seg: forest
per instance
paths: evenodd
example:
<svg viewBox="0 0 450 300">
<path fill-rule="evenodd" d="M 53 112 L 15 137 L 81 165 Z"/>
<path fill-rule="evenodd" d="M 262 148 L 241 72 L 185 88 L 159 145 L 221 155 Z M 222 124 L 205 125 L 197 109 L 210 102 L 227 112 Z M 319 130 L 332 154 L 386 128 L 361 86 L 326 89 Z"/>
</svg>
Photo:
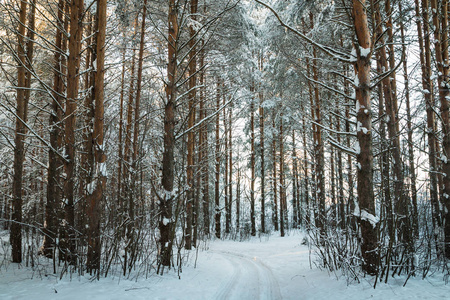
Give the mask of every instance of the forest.
<svg viewBox="0 0 450 300">
<path fill-rule="evenodd" d="M 371 277 L 373 286 L 400 276 L 405 281 L 437 274 L 447 283 L 450 273 L 450 77 L 448 13 L 450 2 L 446 0 L 140 0 L 0 0 L 0 270 L 14 263 L 61 277 L 90 275 L 94 280 L 113 275 L 136 279 L 182 272 L 187 256 L 202 257 L 200 249 L 212 241 L 239 242 L 272 236 L 285 237 L 301 231 L 318 268 L 341 274 L 351 282 Z"/>
</svg>

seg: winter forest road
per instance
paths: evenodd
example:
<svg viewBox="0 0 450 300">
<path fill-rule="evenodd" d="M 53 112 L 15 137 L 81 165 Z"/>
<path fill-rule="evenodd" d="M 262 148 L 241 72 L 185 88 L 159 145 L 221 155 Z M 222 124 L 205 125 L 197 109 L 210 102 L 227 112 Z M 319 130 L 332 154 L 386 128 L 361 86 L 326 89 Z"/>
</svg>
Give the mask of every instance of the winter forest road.
<svg viewBox="0 0 450 300">
<path fill-rule="evenodd" d="M 45 271 L 42 263 L 34 270 L 24 265 L 11 264 L 0 268 L 0 300 L 78 300 L 82 299 L 99 300 L 215 300 L 227 299 L 236 300 L 278 299 L 289 300 L 400 300 L 423 299 L 448 299 L 450 288 L 439 271 L 423 280 L 421 276 L 411 277 L 405 287 L 406 276 L 390 279 L 388 284 L 380 283 L 373 289 L 374 278 L 359 276 L 359 282 L 352 281 L 338 273 L 329 272 L 317 268 L 319 260 L 314 256 L 314 250 L 303 244 L 305 233 L 293 231 L 283 238 L 276 235 L 255 237 L 244 241 L 218 240 L 203 242 L 197 249 L 182 252 L 183 267 L 179 270 L 171 269 L 162 276 L 153 274 L 148 277 L 143 274 L 137 274 L 143 270 L 138 268 L 129 278 L 121 278 L 121 272 L 94 281 L 88 273 L 83 276 L 75 275 L 59 277 Z"/>
<path fill-rule="evenodd" d="M 282 298 L 279 285 L 277 280 L 274 276 L 271 269 L 256 257 L 251 258 L 241 254 L 225 251 L 211 251 L 214 255 L 218 255 L 228 263 L 232 268 L 231 274 L 225 276 L 214 298 L 219 300 L 226 299 L 272 299 L 277 300 Z"/>
</svg>

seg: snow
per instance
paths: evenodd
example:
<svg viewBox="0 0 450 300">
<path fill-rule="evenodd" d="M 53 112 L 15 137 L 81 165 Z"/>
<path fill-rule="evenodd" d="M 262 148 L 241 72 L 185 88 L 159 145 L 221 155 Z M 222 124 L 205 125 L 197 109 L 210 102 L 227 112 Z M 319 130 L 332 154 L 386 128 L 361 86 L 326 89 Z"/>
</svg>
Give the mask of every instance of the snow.
<svg viewBox="0 0 450 300">
<path fill-rule="evenodd" d="M 367 48 L 360 47 L 360 53 L 361 57 L 367 57 L 370 53 L 371 49 L 369 48 L 371 47 Z"/>
<path fill-rule="evenodd" d="M 163 221 L 164 226 L 168 226 L 166 225 L 170 223 L 170 219 L 164 217 L 162 223 Z"/>
<path fill-rule="evenodd" d="M 99 170 L 101 175 L 106 176 L 107 176 L 107 172 L 106 163 L 104 162 L 102 163 L 100 163 L 99 166 Z"/>
<path fill-rule="evenodd" d="M 88 194 L 92 195 L 94 193 L 96 186 L 96 180 L 93 181 L 87 185 L 86 189 Z"/>
<path fill-rule="evenodd" d="M 356 62 L 357 60 L 357 55 L 356 50 L 357 49 L 353 48 L 351 53 L 351 57 L 350 61 L 352 62 Z"/>
<path fill-rule="evenodd" d="M 349 281 L 338 273 L 331 273 L 314 267 L 318 260 L 313 257 L 310 263 L 309 255 L 311 250 L 307 245 L 300 244 L 305 234 L 298 232 L 290 231 L 286 237 L 275 236 L 256 238 L 242 242 L 216 240 L 200 247 L 195 269 L 195 249 L 191 252 L 180 278 L 175 271 L 168 272 L 163 276 L 153 275 L 146 279 L 141 277 L 136 280 L 114 277 L 102 278 L 98 281 L 91 280 L 90 276 L 65 276 L 61 279 L 57 276 L 41 272 L 33 272 L 25 267 L 12 264 L 0 267 L 0 299 L 6 300 L 19 299 L 49 300 L 56 299 L 94 299 L 98 300 L 147 299 L 304 299 L 346 299 L 350 300 L 371 299 L 444 299 L 448 297 L 449 286 L 445 284 L 442 273 L 437 272 L 422 280 L 420 276 L 410 278 L 404 288 L 405 277 L 390 278 L 388 284 L 378 283 L 377 288 L 373 289 L 374 277 L 360 277 L 360 283 Z"/>
<path fill-rule="evenodd" d="M 356 155 L 359 155 L 361 151 L 361 149 L 359 143 L 356 143 L 354 149 L 354 153 L 355 151 Z"/>
<path fill-rule="evenodd" d="M 357 74 L 355 74 L 354 80 L 354 84 L 357 88 L 359 85 L 359 78 Z"/>
<path fill-rule="evenodd" d="M 379 221 L 379 217 L 375 216 L 372 214 L 363 209 L 361 212 L 361 216 L 360 216 L 362 220 L 366 220 L 367 221 L 375 228 L 376 225 Z"/>
</svg>

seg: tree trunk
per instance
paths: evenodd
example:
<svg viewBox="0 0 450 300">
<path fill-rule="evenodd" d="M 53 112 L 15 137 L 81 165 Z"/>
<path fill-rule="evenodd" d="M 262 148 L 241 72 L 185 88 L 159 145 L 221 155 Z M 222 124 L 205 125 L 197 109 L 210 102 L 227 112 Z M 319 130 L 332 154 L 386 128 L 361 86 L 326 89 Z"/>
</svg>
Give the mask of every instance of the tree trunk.
<svg viewBox="0 0 450 300">
<path fill-rule="evenodd" d="M 123 173 L 123 191 L 121 197 L 124 217 L 125 221 L 124 223 L 125 227 L 122 233 L 125 233 L 127 241 L 126 244 L 131 246 L 133 243 L 133 236 L 134 214 L 134 201 L 132 197 L 132 181 L 133 171 L 131 167 L 132 163 L 132 152 L 131 154 L 132 142 L 133 114 L 135 105 L 134 102 L 135 85 L 136 53 L 136 49 L 134 46 L 132 51 L 130 82 L 128 95 L 127 114 L 127 122 L 125 130 L 125 141 L 123 157 L 124 166 Z M 129 253 L 129 247 L 127 246 L 124 257 L 124 277 L 128 263 Z M 138 28 L 138 16 L 136 16 L 134 23 L 134 35 L 137 36 Z"/>
<path fill-rule="evenodd" d="M 277 173 L 276 144 L 276 139 L 274 135 L 272 135 L 272 165 L 273 163 L 272 170 L 272 175 L 273 195 L 272 220 L 274 225 L 275 231 L 279 230 L 278 206 L 278 202 L 277 185 L 278 185 L 277 178 Z M 272 118 L 272 128 L 275 133 L 275 117 L 276 115 L 274 110 Z"/>
<path fill-rule="evenodd" d="M 62 259 L 70 263 L 76 263 L 75 258 L 75 239 L 74 204 L 75 170 L 76 149 L 75 142 L 76 117 L 79 79 L 80 50 L 82 35 L 82 20 L 84 12 L 84 4 L 83 0 L 72 0 L 70 3 L 70 32 L 68 48 L 69 52 L 67 70 L 67 93 L 65 119 L 65 152 L 66 156 L 65 169 L 64 198 L 66 199 L 65 204 L 65 216 L 64 231 L 65 235 L 60 243 L 61 245 Z"/>
<path fill-rule="evenodd" d="M 232 107 L 231 104 L 227 112 L 229 113 L 228 118 L 229 122 L 228 127 L 229 127 L 228 132 L 228 143 L 229 143 L 228 147 L 229 155 L 228 153 L 229 165 L 229 169 L 228 190 L 229 188 L 228 195 L 228 205 L 226 213 L 227 224 L 228 222 L 229 226 L 228 232 L 230 232 L 232 225 L 232 214 L 233 192 L 233 158 L 232 153 L 233 155 L 232 146 L 233 146 L 232 139 L 232 128 L 233 123 L 232 116 Z"/>
<path fill-rule="evenodd" d="M 441 226 L 439 215 L 438 180 L 436 174 L 437 170 L 436 159 L 436 125 L 434 107 L 433 84 L 431 80 L 430 69 L 431 71 L 431 49 L 428 23 L 429 19 L 428 8 L 428 0 L 422 0 L 422 13 L 420 10 L 419 0 L 415 0 L 416 21 L 420 51 L 420 59 L 422 75 L 422 85 L 424 92 L 424 96 L 427 118 L 427 128 L 428 150 L 430 189 L 430 199 L 434 226 L 439 227 Z M 421 18 L 423 21 L 423 28 Z"/>
<path fill-rule="evenodd" d="M 188 150 L 187 157 L 187 174 L 186 181 L 187 179 L 186 206 L 186 219 L 185 242 L 185 248 L 189 251 L 192 247 L 192 235 L 193 215 L 194 193 L 194 131 L 190 130 L 188 133 L 187 150 Z M 196 94 L 196 54 L 196 38 L 195 40 L 196 31 L 192 25 L 189 30 L 190 38 L 189 45 L 190 49 L 189 54 L 189 88 L 188 99 L 189 105 L 188 128 L 190 129 L 194 126 Z M 196 19 L 198 0 L 192 0 L 190 4 L 190 17 L 194 22 Z"/>
<path fill-rule="evenodd" d="M 261 170 L 260 168 L 261 174 L 261 187 L 260 185 L 261 193 L 261 232 L 264 233 L 266 232 L 265 219 L 265 147 L 264 142 L 265 144 L 264 121 L 264 110 L 263 106 L 264 97 L 263 92 L 261 89 L 259 92 L 259 120 L 260 142 L 260 150 Z M 259 62 L 259 69 L 261 73 L 263 70 L 263 56 L 261 53 L 258 60 Z M 260 84 L 260 90 L 262 87 Z"/>
<path fill-rule="evenodd" d="M 172 250 L 175 226 L 173 218 L 172 208 L 174 199 L 173 191 L 174 185 L 174 158 L 175 138 L 174 134 L 175 120 L 175 110 L 177 90 L 176 81 L 177 71 L 178 37 L 178 12 L 177 1 L 169 0 L 168 31 L 168 63 L 167 72 L 168 80 L 165 88 L 167 100 L 164 111 L 164 145 L 162 175 L 162 184 L 164 194 L 160 202 L 160 220 L 159 224 L 160 236 L 159 244 L 160 248 L 160 264 L 164 266 L 169 266 L 172 258 Z"/>
<path fill-rule="evenodd" d="M 98 279 L 100 275 L 101 239 L 100 223 L 101 217 L 101 204 L 104 198 L 104 191 L 106 187 L 106 156 L 103 151 L 104 132 L 104 72 L 105 54 L 106 22 L 107 16 L 106 12 L 107 4 L 107 0 L 97 0 L 96 32 L 96 59 L 94 89 L 94 99 L 95 103 L 94 120 L 93 141 L 94 163 L 91 167 L 91 171 L 94 175 L 90 184 L 94 186 L 93 192 L 88 196 L 87 212 L 89 229 L 88 233 L 87 271 L 91 274 L 95 271 Z"/>
<path fill-rule="evenodd" d="M 299 221 L 299 206 L 298 197 L 299 199 L 298 190 L 298 169 L 297 156 L 296 149 L 295 132 L 296 131 L 292 130 L 292 190 L 293 198 L 292 202 L 293 206 L 293 228 L 297 228 Z"/>
<path fill-rule="evenodd" d="M 123 170 L 123 133 L 124 119 L 123 121 L 124 113 L 124 102 L 125 84 L 125 80 L 126 62 L 125 64 L 126 47 L 127 46 L 123 45 L 122 54 L 122 67 L 121 78 L 120 101 L 119 117 L 118 140 L 118 155 L 117 190 L 117 200 L 116 223 L 119 227 L 123 220 L 123 212 L 124 214 L 123 205 L 123 199 L 122 195 L 123 185 L 123 176 L 122 172 Z M 121 228 L 117 227 L 118 233 L 121 237 Z M 122 37 L 125 39 L 125 36 Z"/>
<path fill-rule="evenodd" d="M 447 0 L 442 0 L 438 8 L 438 0 L 431 0 L 431 6 L 433 13 L 433 24 L 434 30 L 436 63 L 439 71 L 438 81 L 440 105 L 440 111 L 443 135 L 441 161 L 442 161 L 443 183 L 443 195 L 442 199 L 444 206 L 444 216 L 445 254 L 446 258 L 450 259 L 450 157 L 450 127 L 449 104 L 450 92 L 448 80 L 450 73 L 449 63 L 448 38 L 448 6 L 449 4 Z M 440 14 L 440 23 L 439 20 L 438 11 Z"/>
<path fill-rule="evenodd" d="M 371 49 L 371 39 L 367 21 L 367 15 L 365 10 L 366 0 L 353 0 L 353 9 L 354 27 L 356 31 L 357 41 L 356 47 L 357 59 L 355 65 L 355 69 L 359 84 L 355 87 L 357 106 L 357 120 L 360 125 L 366 129 L 357 132 L 358 146 L 357 156 L 358 168 L 358 197 L 360 210 L 370 217 L 375 216 L 375 209 L 373 185 L 373 164 L 372 141 L 372 127 L 370 97 L 370 56 L 365 53 L 361 53 L 361 49 Z M 368 218 L 359 218 L 359 224 L 361 228 L 361 251 L 363 260 L 362 267 L 363 271 L 371 275 L 375 275 L 378 271 L 377 238 L 376 224 L 372 224 Z"/>
<path fill-rule="evenodd" d="M 202 192 L 203 216 L 203 220 L 204 224 L 203 229 L 205 235 L 209 236 L 210 232 L 210 209 L 209 186 L 209 156 L 208 129 L 206 124 L 202 124 L 200 128 L 200 144 L 199 142 L 201 148 L 200 153 L 202 154 L 202 158 L 200 162 L 202 166 Z M 205 98 L 206 89 L 204 86 L 206 81 L 205 76 L 205 72 L 202 68 L 204 67 L 204 62 L 205 54 L 203 49 L 204 41 L 201 42 L 202 48 L 200 55 L 200 68 L 202 69 L 200 72 L 200 85 L 202 86 L 200 92 L 200 110 L 201 120 L 207 116 L 205 104 Z"/>
<path fill-rule="evenodd" d="M 279 175 L 280 197 L 280 234 L 283 238 L 285 235 L 285 231 L 287 223 L 286 217 L 287 213 L 286 208 L 286 193 L 284 181 L 284 142 L 283 114 L 284 113 L 280 112 L 279 129 Z"/>
<path fill-rule="evenodd" d="M 409 82 L 409 78 L 407 64 L 407 55 L 403 61 L 403 72 L 405 89 L 406 111 L 407 115 L 408 145 L 409 177 L 410 175 L 410 188 L 412 204 L 413 212 L 411 219 L 413 229 L 414 237 L 417 238 L 419 237 L 418 225 L 418 213 L 417 198 L 416 175 L 416 169 L 414 159 L 414 149 L 412 121 L 410 102 Z M 401 22 L 400 26 L 402 45 L 402 49 L 403 53 L 406 53 L 406 40 L 405 35 L 404 22 Z M 401 1 L 399 1 L 398 6 L 400 15 L 403 15 L 403 10 Z"/>
<path fill-rule="evenodd" d="M 240 209 L 241 189 L 241 172 L 239 164 L 238 166 L 237 175 L 236 194 L 236 235 L 239 236 L 240 234 Z M 238 152 L 238 157 L 239 155 L 239 150 Z"/>
<path fill-rule="evenodd" d="M 225 219 L 225 233 L 228 234 L 230 233 L 229 204 L 228 192 L 229 190 L 229 178 L 228 174 L 229 170 L 229 149 L 228 132 L 229 128 L 227 122 L 227 116 L 226 109 L 224 109 L 223 112 L 224 139 L 224 166 L 224 197 Z M 223 105 L 225 105 L 226 101 L 225 93 L 223 92 Z M 224 82 L 222 82 L 223 91 L 225 90 Z"/>
<path fill-rule="evenodd" d="M 50 141 L 51 149 L 48 150 L 48 157 L 47 190 L 47 200 L 45 210 L 44 237 L 43 244 L 39 253 L 51 259 L 54 255 L 55 245 L 58 229 L 58 207 L 61 202 L 61 171 L 62 161 L 57 152 L 62 145 L 60 123 L 63 116 L 63 98 L 64 88 L 63 67 L 65 63 L 65 58 L 61 54 L 65 52 L 66 44 L 62 34 L 64 27 L 63 13 L 65 8 L 65 0 L 59 0 L 58 5 L 58 11 L 56 23 L 57 25 L 55 40 L 54 71 L 53 84 L 52 101 L 51 108 L 52 112 L 49 117 L 50 135 Z"/>
<path fill-rule="evenodd" d="M 10 229 L 10 236 L 12 261 L 16 263 L 22 263 L 22 206 L 23 166 L 25 158 L 24 140 L 26 131 L 25 121 L 27 106 L 25 94 L 26 86 L 26 76 L 27 58 L 26 47 L 24 41 L 26 25 L 27 5 L 27 1 L 20 1 L 19 19 L 17 55 L 18 59 L 16 99 L 17 103 L 16 111 L 15 136 L 14 163 L 13 167 L 14 171 L 12 197 L 13 201 L 12 210 L 12 221 Z"/>
<path fill-rule="evenodd" d="M 316 177 L 317 198 L 318 211 L 316 211 L 316 222 L 321 234 L 324 234 L 326 217 L 325 212 L 325 187 L 324 166 L 325 168 L 324 147 L 322 137 L 321 127 L 317 125 L 314 128 L 314 152 L 316 164 L 315 178 Z M 321 102 L 318 85 L 314 83 L 314 121 L 318 124 L 322 124 L 321 107 Z M 313 78 L 318 83 L 318 70 L 316 49 L 313 48 L 313 60 L 312 64 Z M 314 22 L 312 13 L 310 13 L 311 30 L 313 27 Z"/>
<path fill-rule="evenodd" d="M 256 237 L 256 233 L 255 198 L 255 143 L 255 137 L 254 118 L 255 120 L 254 113 L 254 100 L 252 97 L 250 107 L 250 114 L 251 118 L 250 122 L 251 146 L 251 159 L 250 163 L 251 167 L 251 175 L 250 182 L 251 180 L 250 193 L 250 208 L 251 230 L 251 235 Z M 250 92 L 254 92 L 254 88 L 252 87 Z"/>
<path fill-rule="evenodd" d="M 219 188 L 220 178 L 220 121 L 219 114 L 218 112 L 216 117 L 215 140 L 215 233 L 216 237 L 220 239 L 221 235 L 221 223 L 220 194 Z M 220 106 L 220 81 L 218 77 L 217 80 L 216 111 L 218 111 Z"/>
</svg>

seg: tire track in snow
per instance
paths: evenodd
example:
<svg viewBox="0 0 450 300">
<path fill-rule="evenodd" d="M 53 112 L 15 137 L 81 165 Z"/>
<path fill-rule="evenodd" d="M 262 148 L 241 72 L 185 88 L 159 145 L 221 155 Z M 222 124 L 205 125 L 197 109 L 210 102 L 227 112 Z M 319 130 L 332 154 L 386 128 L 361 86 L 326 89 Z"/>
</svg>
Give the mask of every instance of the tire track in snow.
<svg viewBox="0 0 450 300">
<path fill-rule="evenodd" d="M 233 273 L 229 278 L 227 282 L 220 287 L 219 291 L 215 294 L 215 299 L 282 299 L 278 282 L 274 276 L 271 269 L 261 261 L 256 258 L 251 258 L 237 253 L 222 251 L 210 251 L 220 255 L 229 262 L 233 269 Z"/>
<path fill-rule="evenodd" d="M 239 279 L 241 276 L 241 269 L 240 267 L 236 267 L 236 264 L 233 260 L 233 263 L 230 259 L 223 257 L 232 265 L 233 268 L 233 272 L 226 283 L 222 285 L 220 289 L 216 294 L 214 298 L 217 299 L 230 299 L 230 292 L 234 290 L 234 288 L 238 285 Z"/>
</svg>

